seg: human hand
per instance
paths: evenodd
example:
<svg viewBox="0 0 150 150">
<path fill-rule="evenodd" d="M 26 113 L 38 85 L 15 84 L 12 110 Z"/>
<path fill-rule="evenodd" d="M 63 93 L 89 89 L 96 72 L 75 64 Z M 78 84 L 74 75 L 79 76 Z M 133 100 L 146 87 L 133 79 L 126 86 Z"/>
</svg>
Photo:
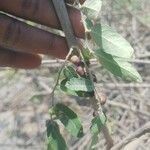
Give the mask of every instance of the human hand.
<svg viewBox="0 0 150 150">
<path fill-rule="evenodd" d="M 59 58 L 65 58 L 69 50 L 65 38 L 59 36 L 51 33 L 29 25 L 16 19 L 15 18 L 2 13 L 0 13 L 0 66 L 5 67 L 10 67 L 19 68 L 30 69 L 38 67 L 41 63 L 41 58 L 38 54 L 50 55 Z M 45 26 L 50 27 L 57 29 L 61 29 L 60 25 L 51 0 L 4 0 L 0 0 L 0 10 L 13 16 L 18 17 L 22 19 L 29 20 Z M 81 22 L 81 17 L 80 13 L 77 9 L 70 7 L 72 6 L 67 6 L 69 15 L 74 31 L 75 35 L 81 39 L 84 35 L 84 28 Z M 75 0 L 66 0 L 66 2 L 71 4 Z M 85 0 L 81 0 L 82 2 Z"/>
</svg>

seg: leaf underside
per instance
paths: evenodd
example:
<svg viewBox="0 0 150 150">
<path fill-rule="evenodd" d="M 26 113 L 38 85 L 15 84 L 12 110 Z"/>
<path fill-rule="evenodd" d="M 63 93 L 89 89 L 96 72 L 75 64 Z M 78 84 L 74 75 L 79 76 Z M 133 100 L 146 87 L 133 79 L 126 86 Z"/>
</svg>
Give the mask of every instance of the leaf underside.
<svg viewBox="0 0 150 150">
<path fill-rule="evenodd" d="M 86 25 L 89 31 L 93 40 L 96 44 L 97 46 L 96 50 L 93 51 L 96 57 L 103 66 L 113 74 L 120 77 L 125 80 L 140 82 L 142 81 L 142 79 L 140 75 L 136 70 L 128 61 L 131 60 L 134 51 L 130 44 L 120 35 L 115 31 L 108 26 L 106 25 L 102 25 L 99 23 L 98 23 L 94 25 L 89 21 L 91 20 L 86 19 Z"/>
<path fill-rule="evenodd" d="M 86 0 L 83 5 L 82 4 L 81 10 L 88 18 L 93 20 L 97 18 L 101 9 L 102 3 L 102 1 L 100 0 L 94 0 L 94 3 L 93 0 Z"/>
<path fill-rule="evenodd" d="M 91 129 L 92 134 L 95 135 L 99 134 L 102 128 L 106 123 L 107 119 L 105 115 L 103 113 L 97 116 L 92 120 L 92 124 L 90 129 Z"/>
<path fill-rule="evenodd" d="M 63 79 L 65 80 L 62 80 L 60 84 L 60 88 L 61 90 L 69 95 L 83 97 L 93 97 L 94 95 L 94 91 L 90 92 L 80 91 L 72 90 L 66 87 L 66 83 L 68 82 L 68 79 Z"/>
<path fill-rule="evenodd" d="M 80 120 L 76 113 L 73 111 L 68 107 L 60 103 L 58 104 L 57 105 L 53 107 L 53 114 L 54 112 L 56 116 L 61 122 L 70 133 L 72 135 L 79 138 L 83 136 L 83 128 Z"/>
<path fill-rule="evenodd" d="M 63 150 L 67 150 L 67 146 L 65 141 L 60 132 L 59 127 L 55 121 L 51 121 L 49 120 L 46 125 L 47 127 L 47 150 L 61 150 L 59 149 Z"/>
</svg>

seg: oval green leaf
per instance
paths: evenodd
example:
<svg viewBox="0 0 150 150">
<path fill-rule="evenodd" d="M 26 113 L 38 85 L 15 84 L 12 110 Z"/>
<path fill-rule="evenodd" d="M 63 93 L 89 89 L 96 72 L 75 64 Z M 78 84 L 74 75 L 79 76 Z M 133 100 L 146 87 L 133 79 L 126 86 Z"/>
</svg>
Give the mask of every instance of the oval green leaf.
<svg viewBox="0 0 150 150">
<path fill-rule="evenodd" d="M 66 86 L 67 88 L 73 91 L 80 91 L 89 92 L 93 92 L 94 90 L 94 86 L 92 82 L 93 81 L 88 80 L 90 79 L 82 78 L 83 77 L 79 78 L 71 78 L 68 82 L 67 80 Z"/>
<path fill-rule="evenodd" d="M 125 80 L 140 82 L 142 81 L 142 79 L 140 75 L 136 70 L 130 63 L 125 60 L 115 57 L 104 52 L 102 51 L 104 50 L 98 49 L 94 51 L 95 53 L 95 54 L 102 65 L 113 74 L 120 77 Z"/>
<path fill-rule="evenodd" d="M 74 112 L 68 107 L 64 105 L 59 103 L 60 104 L 55 104 L 57 105 L 53 107 L 53 111 L 55 114 L 58 120 L 59 119 L 61 122 L 70 133 L 72 135 L 79 138 L 83 136 L 83 128 L 80 120 L 76 113 Z"/>
<path fill-rule="evenodd" d="M 69 95 L 83 97 L 93 97 L 94 96 L 94 92 L 93 91 L 91 92 L 77 91 L 72 90 L 66 87 L 66 83 L 68 82 L 68 79 L 63 79 L 65 80 L 62 80 L 60 84 L 60 88 L 61 90 Z"/>
<path fill-rule="evenodd" d="M 65 141 L 60 132 L 58 124 L 54 121 L 50 120 L 49 119 L 46 123 L 47 131 L 47 150 L 67 150 L 67 146 Z"/>
<path fill-rule="evenodd" d="M 97 145 L 98 141 L 98 135 L 96 134 L 92 136 L 92 140 L 90 146 L 90 150 L 96 150 L 95 146 Z"/>
<path fill-rule="evenodd" d="M 108 26 L 106 25 L 97 24 L 91 28 L 91 35 L 96 44 L 102 49 L 103 49 L 104 52 L 117 57 L 129 59 L 130 58 L 133 56 L 134 51 L 130 44 L 119 34 Z"/>
<path fill-rule="evenodd" d="M 76 72 L 72 66 L 66 66 L 63 71 L 65 77 L 68 79 L 75 77 L 77 78 L 78 76 Z"/>
<path fill-rule="evenodd" d="M 101 114 L 97 116 L 92 120 L 92 124 L 90 128 L 93 135 L 95 135 L 99 134 L 102 128 L 106 123 L 107 119 L 104 113 Z"/>
<path fill-rule="evenodd" d="M 101 9 L 102 3 L 102 1 L 100 0 L 94 0 L 94 3 L 93 0 L 86 0 L 83 4 L 81 8 L 81 10 L 89 19 L 93 19 L 92 20 L 97 18 Z"/>
</svg>

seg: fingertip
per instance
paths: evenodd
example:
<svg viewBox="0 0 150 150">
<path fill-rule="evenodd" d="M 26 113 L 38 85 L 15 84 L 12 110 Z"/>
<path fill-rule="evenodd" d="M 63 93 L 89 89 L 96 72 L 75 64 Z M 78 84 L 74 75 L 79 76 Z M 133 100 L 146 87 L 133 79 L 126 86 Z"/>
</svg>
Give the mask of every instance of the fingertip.
<svg viewBox="0 0 150 150">
<path fill-rule="evenodd" d="M 14 65 L 15 68 L 26 69 L 34 69 L 40 66 L 41 65 L 42 57 L 40 55 L 28 54 L 24 54 L 18 53 L 16 57 L 17 57 L 16 60 L 13 65 Z"/>
<path fill-rule="evenodd" d="M 39 67 L 41 64 L 42 59 L 41 56 L 34 54 L 23 53 L 12 51 L 6 48 L 0 47 L 0 67 L 9 67 L 21 69 L 33 69 Z"/>
</svg>

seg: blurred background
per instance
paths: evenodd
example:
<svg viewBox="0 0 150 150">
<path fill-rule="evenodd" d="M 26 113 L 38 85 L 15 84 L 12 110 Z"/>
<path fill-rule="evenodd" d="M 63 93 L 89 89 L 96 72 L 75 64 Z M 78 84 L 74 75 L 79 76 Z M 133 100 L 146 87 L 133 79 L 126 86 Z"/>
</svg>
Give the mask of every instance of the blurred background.
<svg viewBox="0 0 150 150">
<path fill-rule="evenodd" d="M 102 17 L 102 22 L 107 24 L 116 30 L 131 43 L 135 50 L 135 58 L 132 62 L 140 73 L 143 79 L 143 83 L 127 83 L 115 77 L 106 71 L 102 66 L 95 64 L 92 65 L 92 69 L 96 74 L 98 81 L 99 92 L 105 92 L 108 98 L 107 102 L 104 107 L 104 110 L 108 117 L 108 127 L 115 143 L 118 143 L 150 121 L 150 0 L 103 0 Z M 48 111 L 50 100 L 50 94 L 54 85 L 57 73 L 62 61 L 53 58 L 45 57 L 41 67 L 33 70 L 16 70 L 8 68 L 0 68 L 0 150 L 35 150 L 42 150 L 46 149 L 45 145 L 46 145 L 45 139 L 46 135 L 45 121 L 49 118 Z M 55 97 L 56 101 L 60 101 L 71 107 L 74 111 L 78 113 L 84 125 L 86 136 L 79 140 L 69 136 L 63 127 L 61 130 L 69 146 L 69 150 L 88 150 L 91 139 L 91 135 L 87 133 L 92 117 L 93 110 L 89 106 L 88 100 L 82 99 L 75 97 L 68 96 L 58 90 Z M 141 135 L 136 139 L 128 144 L 125 148 L 128 150 L 150 150 L 150 132 Z M 97 150 L 105 149 L 106 145 L 103 135 L 100 135 L 99 142 L 96 146 Z"/>
</svg>

